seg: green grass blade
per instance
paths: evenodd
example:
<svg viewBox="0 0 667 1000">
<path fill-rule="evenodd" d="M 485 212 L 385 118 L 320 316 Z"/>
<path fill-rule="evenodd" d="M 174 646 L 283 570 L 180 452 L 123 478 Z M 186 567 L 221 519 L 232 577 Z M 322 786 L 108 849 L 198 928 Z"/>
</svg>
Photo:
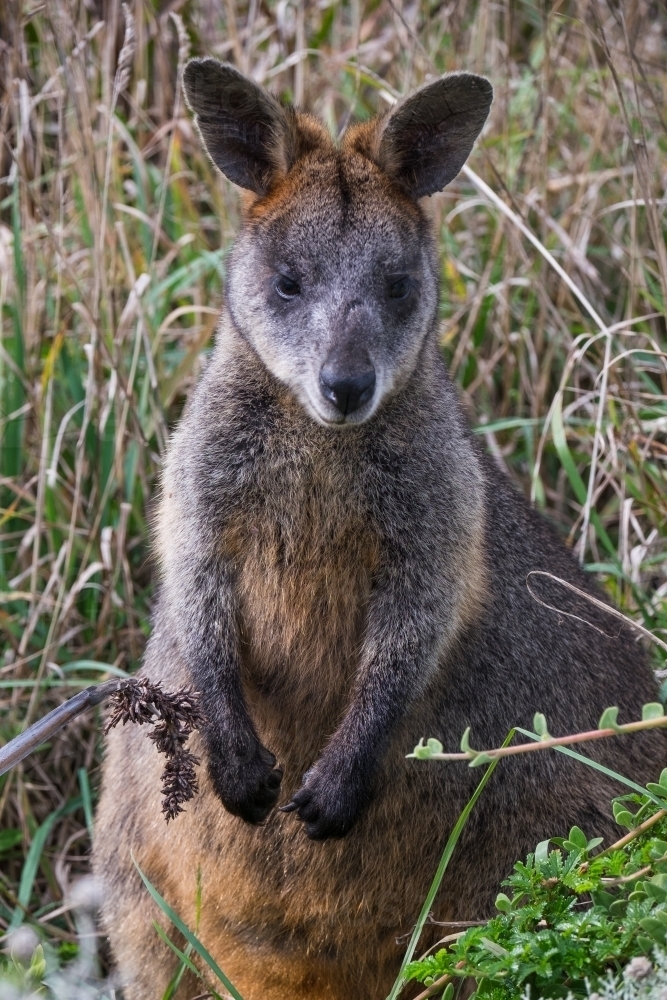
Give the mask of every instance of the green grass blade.
<svg viewBox="0 0 667 1000">
<path fill-rule="evenodd" d="M 201 912 L 202 890 L 201 865 L 198 865 L 196 875 L 195 906 L 195 927 L 194 931 L 197 936 L 199 932 Z M 179 986 L 187 967 L 185 964 L 181 963 L 164 993 L 162 1000 L 170 1000 L 176 992 Z M 192 951 L 192 946 L 188 943 L 183 953 L 188 959 Z M 162 929 L 156 925 L 159 934 L 162 936 Z M 169 946 L 174 948 L 172 942 L 168 941 Z"/>
<path fill-rule="evenodd" d="M 578 501 L 584 506 L 587 501 L 587 488 L 578 470 L 574 459 L 568 445 L 562 418 L 562 400 L 559 395 L 555 402 L 552 420 L 552 433 L 554 445 Z M 617 561 L 617 551 L 601 521 L 599 515 L 593 507 L 590 513 L 590 521 L 593 525 L 600 540 L 609 554 Z"/>
<path fill-rule="evenodd" d="M 187 968 L 191 965 L 192 969 L 201 980 L 201 975 L 194 965 L 188 961 L 192 950 L 189 943 L 182 953 L 168 937 L 158 923 L 154 921 L 154 926 L 158 934 L 179 957 L 181 962 L 160 1000 L 171 1000 L 178 989 Z"/>
<path fill-rule="evenodd" d="M 14 910 L 8 929 L 12 930 L 21 925 L 30 902 L 33 886 L 43 852 L 54 824 L 62 817 L 74 811 L 82 806 L 82 800 L 78 798 L 51 813 L 36 830 L 25 859 L 21 875 L 17 897 L 19 905 Z"/>
<path fill-rule="evenodd" d="M 24 918 L 24 908 L 27 909 L 30 901 L 33 886 L 42 854 L 47 840 L 56 821 L 62 813 L 58 810 L 49 815 L 37 829 L 27 854 L 22 870 L 17 897 L 20 905 L 15 908 L 9 927 L 10 930 L 20 926 Z"/>
<path fill-rule="evenodd" d="M 20 194 L 20 173 L 17 169 L 14 178 L 14 187 L 12 199 L 12 219 L 14 258 L 14 270 L 17 289 L 21 306 L 25 306 L 27 281 L 23 255 L 23 229 L 21 217 Z"/>
<path fill-rule="evenodd" d="M 163 941 L 174 953 L 179 959 L 184 969 L 189 969 L 198 979 L 203 980 L 202 975 L 191 960 L 186 952 L 180 950 L 171 940 L 159 923 L 153 919 L 153 925 L 155 930 Z M 180 973 L 180 969 L 177 971 Z"/>
<path fill-rule="evenodd" d="M 4 337 L 4 346 L 15 367 L 3 366 L 1 383 L 0 416 L 5 419 L 20 410 L 26 400 L 25 387 L 20 375 L 25 373 L 24 321 L 27 282 L 23 252 L 23 228 L 21 222 L 20 187 L 20 171 L 14 175 L 14 184 L 11 202 L 14 257 L 15 295 L 12 312 L 13 318 L 13 336 Z M 23 451 L 25 416 L 17 416 L 5 424 L 2 434 L 2 446 L 0 452 L 0 464 L 3 475 L 12 477 L 19 475 L 25 464 Z M 3 500 L 2 506 L 9 503 Z"/>
<path fill-rule="evenodd" d="M 502 431 L 523 428 L 530 428 L 542 425 L 544 421 L 537 418 L 521 418 L 514 417 L 510 418 L 504 418 L 484 424 L 480 424 L 472 428 L 473 434 L 482 435 L 488 433 L 494 433 Z"/>
<path fill-rule="evenodd" d="M 664 801 L 662 801 L 645 788 L 619 773 L 612 770 L 584 755 L 576 752 L 566 747 L 553 747 L 552 749 L 571 757 L 625 785 L 640 794 L 649 798 L 661 808 L 664 808 Z M 538 742 L 542 739 L 536 734 L 516 726 L 516 731 Z"/>
<path fill-rule="evenodd" d="M 153 921 L 154 928 L 160 937 L 175 954 L 179 959 L 181 964 L 166 990 L 161 1000 L 170 1000 L 179 986 L 185 970 L 188 969 L 207 986 L 207 989 L 216 1000 L 222 1000 L 216 992 L 206 984 L 201 974 L 189 957 L 191 950 L 190 944 L 183 952 L 173 943 L 164 930 L 157 921 Z"/>
<path fill-rule="evenodd" d="M 149 893 L 162 911 L 193 948 L 206 963 L 211 970 L 235 1000 L 243 1000 L 243 998 L 198 939 L 189 929 L 162 897 L 145 875 L 133 857 L 132 859 Z"/>
<path fill-rule="evenodd" d="M 405 969 L 412 959 L 424 926 L 432 905 L 456 846 L 470 814 L 494 770 L 500 758 L 496 758 L 487 768 L 482 778 L 470 799 L 462 811 L 447 841 L 437 869 L 426 897 L 402 962 L 398 975 L 387 1000 L 396 1000 L 403 986 Z M 515 732 L 513 728 L 505 739 L 503 746 L 507 746 L 511 741 Z"/>
</svg>

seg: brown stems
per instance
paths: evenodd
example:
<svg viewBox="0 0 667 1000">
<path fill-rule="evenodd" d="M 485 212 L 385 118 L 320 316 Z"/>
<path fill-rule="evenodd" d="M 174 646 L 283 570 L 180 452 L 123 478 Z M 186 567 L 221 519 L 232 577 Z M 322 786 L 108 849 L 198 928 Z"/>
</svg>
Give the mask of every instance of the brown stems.
<svg viewBox="0 0 667 1000">
<path fill-rule="evenodd" d="M 595 860 L 614 851 L 622 848 L 667 815 L 667 810 L 662 809 L 649 818 L 626 835 L 596 856 Z"/>
<path fill-rule="evenodd" d="M 451 976 L 447 973 L 438 979 L 430 986 L 416 997 L 415 1000 L 426 1000 L 436 994 L 451 981 Z"/>
<path fill-rule="evenodd" d="M 431 753 L 426 759 L 432 760 L 463 761 L 473 761 L 480 756 L 484 756 L 484 762 L 497 758 L 590 741 L 620 734 L 629 733 L 667 726 L 667 715 L 656 718 L 634 722 L 612 728 L 598 729 L 557 738 L 550 737 L 533 743 L 519 744 L 512 746 L 481 751 L 473 751 L 454 753 Z"/>
</svg>

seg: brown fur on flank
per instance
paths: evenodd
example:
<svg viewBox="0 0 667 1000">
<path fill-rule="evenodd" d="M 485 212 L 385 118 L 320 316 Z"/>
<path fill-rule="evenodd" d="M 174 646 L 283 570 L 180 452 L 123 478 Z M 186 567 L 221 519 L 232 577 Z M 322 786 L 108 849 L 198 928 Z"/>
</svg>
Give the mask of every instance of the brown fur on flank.
<svg viewBox="0 0 667 1000">
<path fill-rule="evenodd" d="M 535 711 L 544 712 L 554 735 L 591 728 L 607 705 L 619 705 L 622 719 L 635 719 L 656 691 L 646 656 L 628 632 L 609 639 L 575 618 L 560 619 L 528 594 L 526 574 L 542 568 L 598 595 L 547 524 L 512 489 L 472 437 L 437 347 L 438 261 L 421 198 L 443 187 L 458 172 L 486 118 L 492 95 L 486 81 L 464 74 L 434 81 L 382 119 L 350 130 L 338 148 L 315 120 L 282 107 L 234 69 L 206 59 L 187 66 L 185 89 L 210 155 L 233 181 L 249 190 L 244 222 L 230 259 L 226 299 L 215 350 L 172 442 L 164 473 L 157 545 L 163 580 L 142 673 L 171 691 L 187 683 L 200 691 L 208 721 L 192 749 L 203 758 L 200 793 L 173 823 L 161 819 L 158 757 L 142 733 L 129 727 L 110 733 L 95 838 L 95 867 L 105 886 L 104 919 L 127 1000 L 160 998 L 178 964 L 151 926 L 159 913 L 140 882 L 132 856 L 187 925 L 196 929 L 198 876 L 202 887 L 200 939 L 247 1000 L 383 1000 L 397 974 L 404 946 L 396 940 L 411 931 L 448 835 L 481 775 L 465 766 L 405 759 L 420 737 L 436 737 L 451 751 L 468 725 L 474 746 L 496 746 L 514 724 L 529 728 Z M 608 800 L 619 791 L 612 781 L 558 754 L 541 753 L 501 762 L 466 827 L 433 909 L 439 921 L 490 917 L 500 880 L 540 839 L 565 834 L 575 822 L 590 836 L 615 837 Z M 589 755 L 642 782 L 658 773 L 666 757 L 663 734 L 595 743 Z M 533 578 L 540 598 L 609 630 L 604 612 L 543 578 Z M 201 992 L 200 985 L 185 976 L 178 998 Z"/>
</svg>

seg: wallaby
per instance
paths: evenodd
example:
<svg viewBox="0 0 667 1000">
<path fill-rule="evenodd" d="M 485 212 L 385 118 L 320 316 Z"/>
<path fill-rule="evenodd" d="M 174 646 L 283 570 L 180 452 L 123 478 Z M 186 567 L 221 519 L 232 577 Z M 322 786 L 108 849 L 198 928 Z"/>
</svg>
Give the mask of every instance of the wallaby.
<svg viewBox="0 0 667 1000">
<path fill-rule="evenodd" d="M 244 219 L 229 260 L 225 302 L 214 351 L 170 445 L 163 480 L 157 547 L 163 580 L 142 672 L 171 691 L 186 683 L 199 692 L 207 721 L 192 748 L 201 755 L 200 790 L 183 815 L 166 825 L 159 809 L 159 757 L 140 729 L 115 729 L 108 741 L 95 838 L 95 867 L 105 886 L 104 919 L 127 1000 L 160 999 L 179 964 L 151 926 L 159 912 L 143 887 L 131 856 L 201 940 L 247 1000 L 383 1000 L 389 990 L 445 841 L 481 774 L 465 765 L 405 759 L 420 737 L 436 737 L 454 751 L 467 725 L 478 748 L 498 746 L 513 725 L 531 726 L 534 712 L 544 712 L 554 735 L 595 727 L 603 708 L 616 704 L 629 722 L 657 695 L 647 657 L 629 630 L 595 606 L 542 577 L 530 578 L 539 599 L 596 625 L 549 611 L 528 592 L 527 573 L 545 569 L 600 597 L 547 523 L 531 509 L 473 438 L 436 341 L 439 269 L 434 237 L 421 199 L 443 189 L 460 171 L 489 113 L 493 91 L 487 80 L 467 73 L 447 75 L 422 87 L 383 116 L 349 128 L 338 145 L 318 119 L 283 105 L 232 67 L 207 58 L 187 64 L 184 89 L 211 160 L 244 192 Z M 624 787 L 551 750 L 500 762 L 465 829 L 433 910 L 435 920 L 457 921 L 490 917 L 500 881 L 539 840 L 581 826 L 588 835 L 618 836 L 608 804 Z M 667 754 L 661 733 L 590 743 L 590 755 L 642 782 L 658 774 Z M 203 989 L 186 973 L 176 995 L 189 998 Z"/>
</svg>

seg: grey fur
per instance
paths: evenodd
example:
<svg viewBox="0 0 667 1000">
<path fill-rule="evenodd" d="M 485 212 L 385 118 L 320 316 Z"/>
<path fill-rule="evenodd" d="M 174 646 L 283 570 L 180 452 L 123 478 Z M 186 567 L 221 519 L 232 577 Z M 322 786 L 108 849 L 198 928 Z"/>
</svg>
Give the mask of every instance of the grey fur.
<svg viewBox="0 0 667 1000">
<path fill-rule="evenodd" d="M 466 767 L 409 761 L 404 757 L 421 736 L 436 736 L 451 750 L 470 724 L 474 746 L 497 746 L 512 725 L 530 726 L 534 711 L 545 711 L 553 734 L 592 727 L 605 706 L 617 704 L 624 719 L 637 718 L 656 690 L 645 653 L 627 631 L 608 639 L 570 617 L 561 620 L 528 595 L 527 572 L 545 568 L 600 596 L 544 521 L 515 493 L 472 437 L 437 346 L 438 263 L 423 209 L 407 193 L 436 183 L 428 156 L 423 182 L 409 163 L 403 180 L 379 166 L 378 153 L 389 128 L 395 151 L 405 147 L 401 114 L 352 129 L 339 150 L 313 120 L 286 110 L 298 154 L 289 168 L 265 171 L 267 139 L 244 149 L 243 177 L 262 176 L 262 196 L 251 205 L 231 256 L 226 301 L 213 356 L 172 441 L 164 476 L 158 544 L 163 584 L 143 671 L 171 688 L 188 681 L 200 690 L 209 720 L 200 748 L 205 762 L 201 793 L 187 813 L 167 828 L 160 817 L 152 750 L 140 734 L 111 734 L 96 832 L 95 865 L 107 888 L 105 919 L 130 1000 L 154 998 L 170 976 L 168 957 L 150 929 L 149 908 L 130 859 L 130 849 L 181 915 L 192 922 L 196 866 L 203 870 L 202 939 L 249 1000 L 343 1000 L 384 996 L 401 961 L 396 936 L 411 930 L 446 836 L 480 776 Z M 471 819 L 434 909 L 441 920 L 487 917 L 500 879 L 536 841 L 580 825 L 588 834 L 615 835 L 607 801 L 619 787 L 558 754 L 503 761 Z M 324 363 L 353 366 L 362 344 L 378 376 L 370 402 L 348 417 L 327 403 L 318 380 Z M 590 755 L 642 781 L 658 773 L 666 757 L 663 734 L 595 744 Z M 543 580 L 533 585 L 545 599 L 613 631 L 603 611 Z M 471 119 L 477 133 L 483 123 L 476 96 L 491 97 L 478 78 L 457 78 L 475 91 Z M 439 120 L 438 135 L 461 136 L 460 117 Z M 408 277 L 408 296 L 391 299 L 397 275 Z M 281 275 L 300 288 L 285 299 L 275 286 Z M 273 809 L 280 799 L 292 816 Z"/>
</svg>

